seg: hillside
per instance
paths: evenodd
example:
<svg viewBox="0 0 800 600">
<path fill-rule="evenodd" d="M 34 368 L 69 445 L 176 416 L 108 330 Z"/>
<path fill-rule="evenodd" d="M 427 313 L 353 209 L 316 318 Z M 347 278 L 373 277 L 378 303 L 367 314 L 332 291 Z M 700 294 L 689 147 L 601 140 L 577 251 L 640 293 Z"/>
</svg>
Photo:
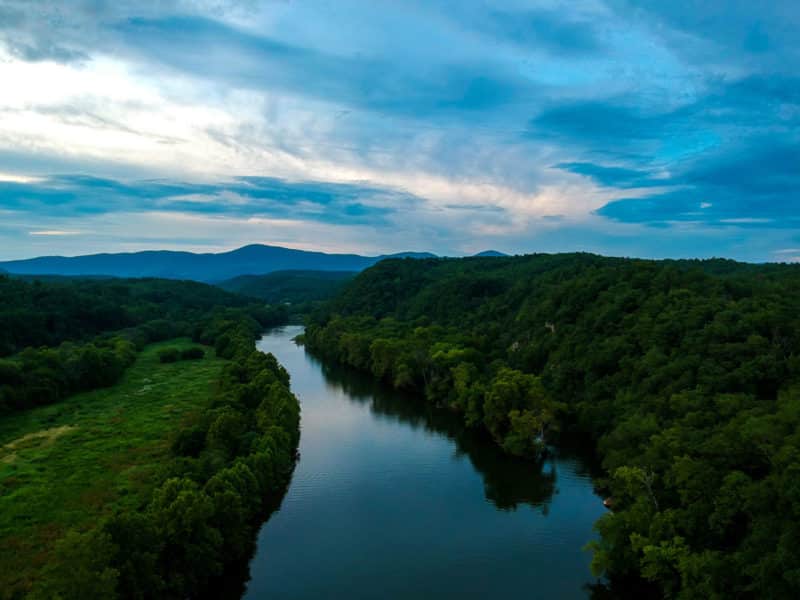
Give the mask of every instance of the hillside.
<svg viewBox="0 0 800 600">
<path fill-rule="evenodd" d="M 432 402 L 461 413 L 468 426 L 486 430 L 507 453 L 540 460 L 565 428 L 594 440 L 608 478 L 601 483 L 615 508 L 596 523 L 601 538 L 592 544 L 594 570 L 612 579 L 644 577 L 668 597 L 728 597 L 795 598 L 800 588 L 800 496 L 797 492 L 800 447 L 800 265 L 752 265 L 723 260 L 659 261 L 611 258 L 582 254 L 414 261 L 385 261 L 362 273 L 310 320 L 305 340 L 312 351 L 367 371 L 399 388 L 418 390 Z"/>
<path fill-rule="evenodd" d="M 86 275 L 100 275 L 135 278 L 142 277 L 154 277 L 172 279 L 185 279 L 207 282 L 218 282 L 242 275 L 256 275 L 286 270 L 360 271 L 386 258 L 426 258 L 434 256 L 427 253 L 405 253 L 369 257 L 352 254 L 330 254 L 263 245 L 250 245 L 229 252 L 200 254 L 174 251 L 147 251 L 131 253 L 99 254 L 71 257 L 52 256 L 4 262 L 0 263 L 0 269 L 12 274 L 77 276 Z"/>
<path fill-rule="evenodd" d="M 321 300 L 329 298 L 339 291 L 344 284 L 355 276 L 355 272 L 349 271 L 278 271 L 265 275 L 245 275 L 221 282 L 216 285 L 227 291 L 261 299 L 271 304 L 286 303 L 294 304 Z"/>
<path fill-rule="evenodd" d="M 26 281 L 22 279 L 0 276 L 0 357 L 17 352 L 28 346 L 53 346 L 65 341 L 80 341 L 102 333 L 140 325 L 148 321 L 165 319 L 174 324 L 190 321 L 217 306 L 244 308 L 254 300 L 222 290 L 217 287 L 195 282 L 148 279 L 127 280 L 121 279 L 49 279 L 45 281 Z"/>
</svg>

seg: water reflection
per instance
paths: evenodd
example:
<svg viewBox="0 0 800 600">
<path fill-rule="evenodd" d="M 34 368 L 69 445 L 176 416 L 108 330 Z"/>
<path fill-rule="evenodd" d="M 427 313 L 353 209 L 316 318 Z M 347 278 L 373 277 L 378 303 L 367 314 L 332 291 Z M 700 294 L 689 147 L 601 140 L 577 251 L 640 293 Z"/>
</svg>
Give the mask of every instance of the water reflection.
<svg viewBox="0 0 800 600">
<path fill-rule="evenodd" d="M 292 343 L 300 328 L 285 328 L 267 334 L 258 347 L 274 354 L 292 375 L 292 387 L 302 403 L 301 457 L 285 500 L 259 534 L 245 598 L 476 598 L 497 597 L 584 598 L 594 593 L 586 585 L 593 582 L 588 569 L 589 555 L 581 550 L 592 534 L 592 523 L 604 512 L 599 498 L 593 493 L 588 469 L 578 453 L 561 452 L 540 466 L 505 456 L 484 434 L 466 429 L 458 415 L 431 407 L 419 398 L 390 389 L 369 376 L 340 366 L 320 362 Z"/>
<path fill-rule="evenodd" d="M 388 418 L 416 429 L 422 429 L 429 433 L 445 436 L 455 442 L 455 456 L 460 457 L 465 456 L 483 479 L 486 498 L 500 510 L 515 510 L 519 504 L 526 504 L 536 508 L 546 515 L 556 486 L 557 472 L 553 459 L 537 464 L 504 455 L 485 432 L 466 429 L 460 416 L 432 406 L 418 396 L 395 390 L 348 367 L 331 363 L 324 363 L 309 353 L 310 362 L 321 369 L 327 383 L 333 391 L 341 391 L 347 399 L 357 403 L 368 405 L 372 413 L 382 418 Z"/>
</svg>

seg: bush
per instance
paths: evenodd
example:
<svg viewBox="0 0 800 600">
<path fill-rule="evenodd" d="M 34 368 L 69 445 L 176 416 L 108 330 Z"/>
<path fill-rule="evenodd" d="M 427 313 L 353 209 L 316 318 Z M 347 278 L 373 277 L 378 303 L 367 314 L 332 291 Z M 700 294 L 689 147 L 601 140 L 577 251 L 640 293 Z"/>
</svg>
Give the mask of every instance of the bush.
<svg viewBox="0 0 800 600">
<path fill-rule="evenodd" d="M 205 352 L 203 348 L 198 346 L 195 346 L 190 348 L 184 349 L 180 354 L 180 360 L 188 360 L 203 359 L 205 356 Z"/>
<path fill-rule="evenodd" d="M 159 361 L 162 363 L 174 363 L 180 359 L 180 355 L 179 351 L 175 348 L 166 348 L 158 352 Z"/>
</svg>

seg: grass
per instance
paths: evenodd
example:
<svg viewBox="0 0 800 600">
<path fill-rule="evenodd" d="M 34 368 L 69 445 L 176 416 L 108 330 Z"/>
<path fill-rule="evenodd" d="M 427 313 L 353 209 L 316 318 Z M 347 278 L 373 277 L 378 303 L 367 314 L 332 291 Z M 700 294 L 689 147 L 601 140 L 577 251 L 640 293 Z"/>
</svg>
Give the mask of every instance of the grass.
<svg viewBox="0 0 800 600">
<path fill-rule="evenodd" d="M 168 458 L 171 438 L 175 431 L 210 403 L 224 360 L 214 358 L 209 349 L 206 359 L 163 364 L 158 361 L 158 351 L 166 347 L 188 348 L 194 344 L 182 339 L 151 345 L 144 349 L 119 383 L 113 387 L 75 395 L 56 404 L 0 419 L 0 597 L 10 597 L 24 591 L 47 560 L 54 543 L 68 529 L 88 525 L 119 508 L 138 509 L 146 503 L 157 480 L 160 466 Z"/>
</svg>

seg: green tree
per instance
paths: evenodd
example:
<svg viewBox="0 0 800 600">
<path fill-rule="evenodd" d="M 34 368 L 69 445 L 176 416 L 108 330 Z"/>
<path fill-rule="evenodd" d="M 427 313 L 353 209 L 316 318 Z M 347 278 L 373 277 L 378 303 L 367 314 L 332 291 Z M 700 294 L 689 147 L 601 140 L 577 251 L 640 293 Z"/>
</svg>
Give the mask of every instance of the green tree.
<svg viewBox="0 0 800 600">
<path fill-rule="evenodd" d="M 98 527 L 85 532 L 71 530 L 56 542 L 53 557 L 44 570 L 43 576 L 30 595 L 32 599 L 82 600 L 86 598 L 108 598 L 112 599 L 117 597 L 117 581 L 119 572 L 110 566 L 110 561 L 116 550 L 110 536 Z"/>
</svg>

